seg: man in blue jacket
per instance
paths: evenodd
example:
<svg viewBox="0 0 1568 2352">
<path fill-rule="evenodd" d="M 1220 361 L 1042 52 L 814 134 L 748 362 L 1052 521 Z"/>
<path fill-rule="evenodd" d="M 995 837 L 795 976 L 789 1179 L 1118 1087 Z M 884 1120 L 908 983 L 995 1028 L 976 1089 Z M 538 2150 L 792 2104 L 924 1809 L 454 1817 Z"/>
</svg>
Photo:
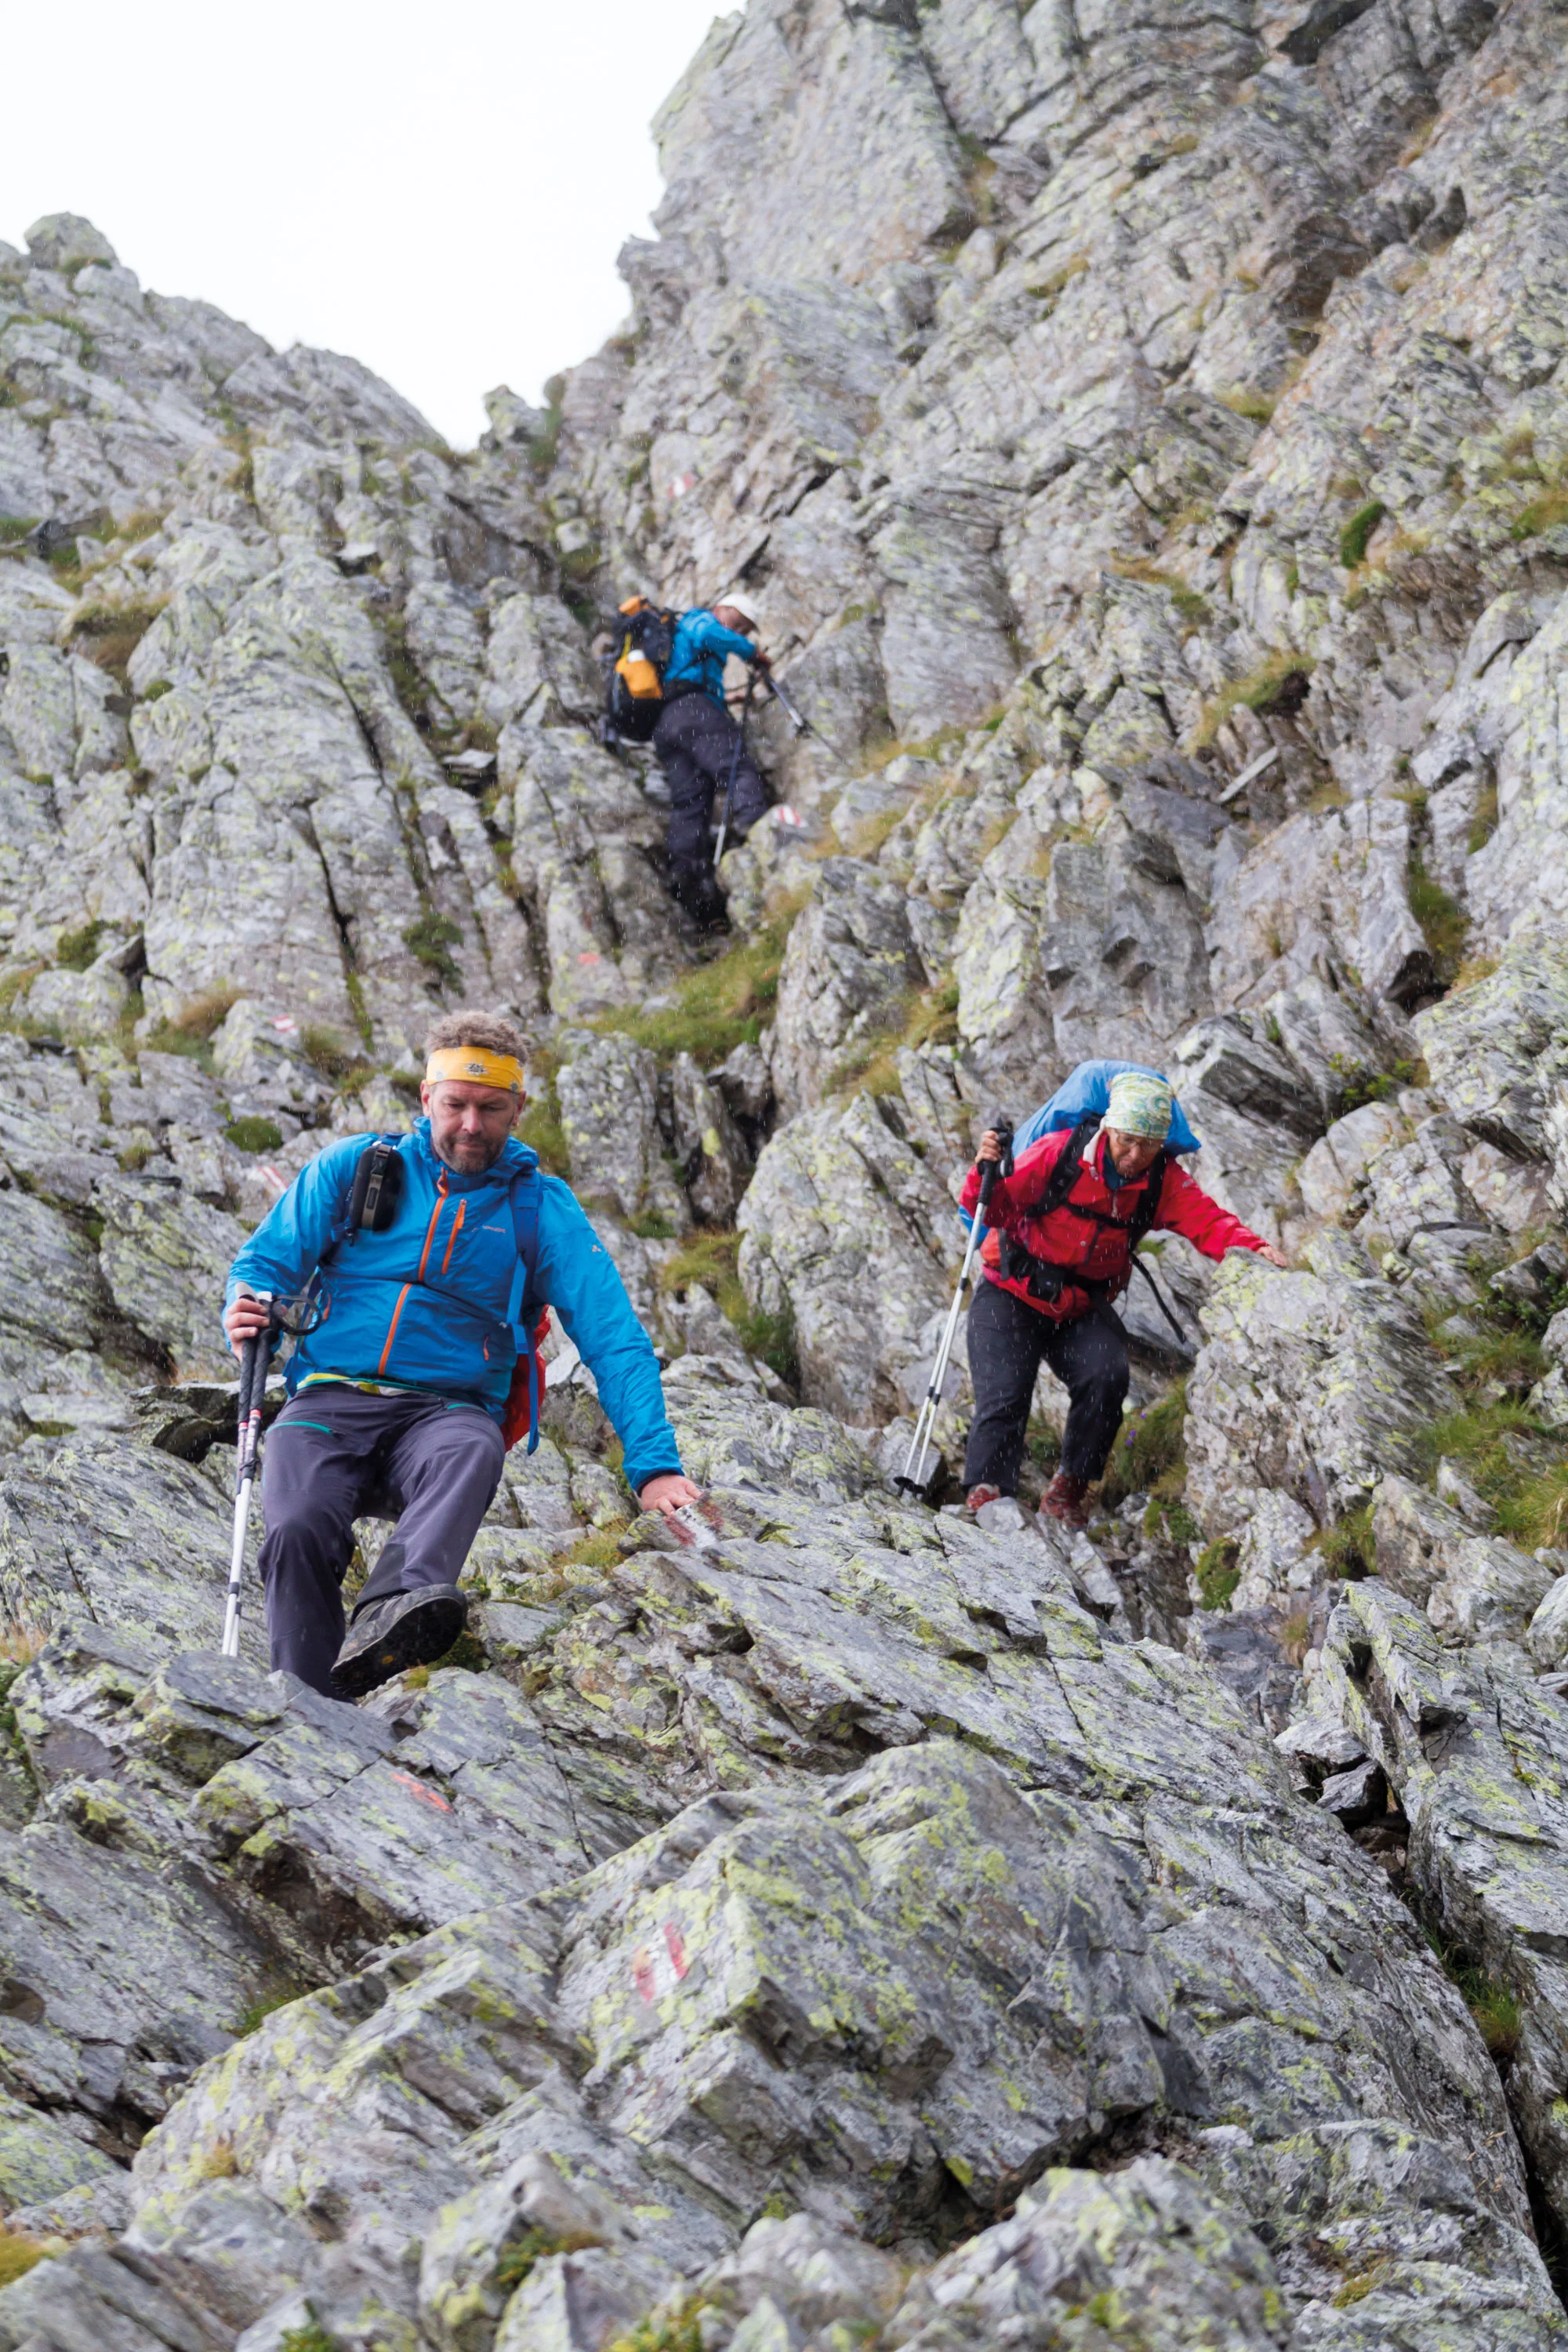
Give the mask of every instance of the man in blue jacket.
<svg viewBox="0 0 1568 2352">
<path fill-rule="evenodd" d="M 351 1698 L 448 1650 L 467 1619 L 459 1571 L 500 1478 L 509 1393 L 519 1358 L 524 1280 L 521 1244 L 537 1214 L 537 1251 L 531 1314 L 547 1301 L 594 1374 L 602 1402 L 623 1443 L 625 1475 L 645 1508 L 671 1514 L 700 1492 L 685 1475 L 664 1407 L 658 1364 L 613 1263 L 566 1183 L 539 1172 L 536 1154 L 511 1136 L 523 1102 L 525 1045 L 510 1022 L 463 1010 L 438 1020 L 430 1034 L 419 1123 L 389 1157 L 389 1213 L 349 1231 L 355 1171 L 379 1139 L 365 1134 L 331 1146 L 309 1164 L 239 1252 L 229 1273 L 224 1325 L 235 1350 L 269 1321 L 255 1293 L 289 1300 L 309 1286 L 321 1314 L 288 1366 L 289 1402 L 270 1429 L 263 1477 L 265 1535 L 260 1556 L 273 1662 L 321 1692 Z M 345 1633 L 341 1583 L 353 1549 L 353 1519 L 379 1502 L 398 1516 Z"/>
<path fill-rule="evenodd" d="M 692 608 L 680 616 L 663 680 L 664 705 L 651 739 L 672 794 L 668 836 L 672 895 L 704 929 L 721 919 L 724 903 L 709 858 L 709 834 L 716 793 L 729 785 L 727 840 L 741 842 L 769 804 L 766 788 L 743 744 L 741 729 L 724 705 L 725 662 L 731 654 L 764 670 L 769 659 L 751 640 L 756 623 L 738 605 L 728 602 L 710 608 Z"/>
</svg>

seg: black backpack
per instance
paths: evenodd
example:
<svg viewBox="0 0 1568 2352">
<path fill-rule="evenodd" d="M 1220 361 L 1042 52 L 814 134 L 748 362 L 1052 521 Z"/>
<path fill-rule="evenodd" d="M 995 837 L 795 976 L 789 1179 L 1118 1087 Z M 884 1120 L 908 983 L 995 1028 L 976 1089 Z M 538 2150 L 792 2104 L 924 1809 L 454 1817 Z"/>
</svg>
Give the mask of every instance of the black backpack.
<svg viewBox="0 0 1568 2352">
<path fill-rule="evenodd" d="M 637 595 L 619 607 L 615 646 L 607 665 L 605 735 L 641 743 L 650 740 L 663 707 L 663 677 L 672 655 L 678 619 L 676 613 L 655 605 Z"/>
<path fill-rule="evenodd" d="M 1026 1280 L 1031 1297 L 1053 1302 L 1066 1286 L 1080 1287 L 1092 1297 L 1103 1297 L 1111 1286 L 1107 1282 L 1095 1281 L 1035 1255 L 1005 1234 L 999 1241 L 999 1270 L 1007 1280 Z M 1124 1223 L 1094 1209 L 1074 1205 L 1071 1213 L 1125 1235 L 1131 1259 L 1154 1223 L 1166 1171 L 1174 1155 L 1164 1148 L 1151 1166 L 1131 1218 Z M 1079 1176 L 1082 1154 L 1102 1123 L 1099 1114 L 1089 1113 L 1078 1124 L 1053 1167 L 1043 1193 L 1030 1214 L 1039 1221 L 1066 1206 Z"/>
</svg>

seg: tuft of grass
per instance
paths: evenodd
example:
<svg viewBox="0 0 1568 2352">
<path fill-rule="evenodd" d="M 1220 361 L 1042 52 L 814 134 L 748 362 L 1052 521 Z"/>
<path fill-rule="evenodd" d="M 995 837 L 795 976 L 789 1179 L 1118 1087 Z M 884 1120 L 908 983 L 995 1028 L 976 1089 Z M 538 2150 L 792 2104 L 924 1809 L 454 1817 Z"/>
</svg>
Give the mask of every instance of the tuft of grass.
<svg viewBox="0 0 1568 2352">
<path fill-rule="evenodd" d="M 829 1096 L 853 1089 L 877 1095 L 897 1092 L 897 1060 L 900 1051 L 930 1043 L 952 1044 L 958 1036 L 956 1017 L 960 993 L 957 980 L 950 980 L 933 990 L 906 994 L 889 1006 L 885 1025 L 861 1040 L 834 1066 L 825 1090 Z"/>
<path fill-rule="evenodd" d="M 56 963 L 58 968 L 79 972 L 86 971 L 97 958 L 100 942 L 107 927 L 100 919 L 93 919 L 76 930 L 60 935 L 56 947 Z"/>
<path fill-rule="evenodd" d="M 628 1220 L 629 1231 L 643 1240 L 668 1240 L 675 1238 L 677 1228 L 668 1216 L 658 1210 L 648 1210 L 638 1213 Z"/>
<path fill-rule="evenodd" d="M 1495 780 L 1486 785 L 1479 795 L 1467 840 L 1467 854 L 1472 856 L 1484 846 L 1495 832 L 1500 819 L 1500 808 L 1498 789 Z"/>
<path fill-rule="evenodd" d="M 1293 1612 L 1283 1620 L 1279 1625 L 1278 1636 L 1282 1654 L 1289 1664 L 1300 1665 L 1310 1645 L 1310 1622 L 1308 1612 L 1303 1608 Z"/>
<path fill-rule="evenodd" d="M 241 2170 L 231 2142 L 226 2138 L 216 2141 L 196 2166 L 196 2178 L 206 2180 L 237 2178 Z"/>
<path fill-rule="evenodd" d="M 1221 404 L 1242 417 L 1263 424 L 1270 423 L 1278 405 L 1278 396 L 1256 388 L 1237 384 L 1219 396 Z"/>
<path fill-rule="evenodd" d="M 608 1531 L 596 1531 L 583 1536 L 556 1558 L 560 1566 L 574 1565 L 605 1571 L 616 1566 L 622 1558 L 617 1536 Z"/>
<path fill-rule="evenodd" d="M 1111 1507 L 1130 1495 L 1149 1490 L 1162 1503 L 1177 1503 L 1184 1482 L 1184 1423 L 1186 1408 L 1186 1381 L 1179 1379 L 1156 1402 L 1126 1420 L 1112 1450 L 1101 1485 L 1101 1502 Z"/>
<path fill-rule="evenodd" d="M 418 961 L 442 982 L 456 982 L 461 979 L 460 970 L 450 954 L 451 948 L 461 941 L 463 934 L 458 924 L 428 908 L 415 923 L 404 929 L 403 940 Z"/>
<path fill-rule="evenodd" d="M 1429 1472 L 1447 1455 L 1497 1513 L 1498 1531 L 1528 1551 L 1568 1541 L 1568 1452 L 1559 1435 L 1546 1429 L 1520 1401 L 1477 1396 L 1462 1410 L 1426 1426 L 1418 1435 L 1419 1458 Z M 1462 1343 L 1456 1370 L 1462 1386 L 1497 1377 L 1487 1366 L 1510 1360 L 1495 1349 L 1499 1334 Z M 1521 1350 L 1511 1358 L 1520 1386 L 1531 1378 L 1533 1359 Z"/>
<path fill-rule="evenodd" d="M 539 2262 L 555 2254 L 575 2252 L 603 2245 L 603 2238 L 589 2231 L 553 2232 L 535 2226 L 502 2246 L 498 2261 L 496 2275 L 498 2285 L 511 2291 L 524 2284 Z"/>
<path fill-rule="evenodd" d="M 1398 1060 L 1390 1072 L 1373 1072 L 1341 1055 L 1331 1055 L 1329 1063 L 1343 1087 L 1340 1117 L 1368 1104 L 1389 1099 L 1401 1089 L 1417 1083 L 1415 1064 L 1408 1060 Z"/>
<path fill-rule="evenodd" d="M 740 1336 L 748 1351 L 768 1364 L 786 1383 L 798 1388 L 799 1373 L 793 1318 L 787 1312 L 776 1316 L 751 1307 L 738 1276 L 739 1234 L 731 1230 L 703 1230 L 695 1234 L 662 1265 L 658 1286 L 666 1295 L 680 1297 L 695 1283 L 708 1289 Z"/>
<path fill-rule="evenodd" d="M 1428 875 L 1419 851 L 1412 855 L 1407 883 L 1407 900 L 1427 944 L 1436 979 L 1446 987 L 1451 984 L 1461 965 L 1469 924 L 1461 908 L 1443 887 Z"/>
<path fill-rule="evenodd" d="M 313 2315 L 305 2325 L 282 2332 L 279 2343 L 279 2352 L 338 2352 L 333 2340 Z"/>
<path fill-rule="evenodd" d="M 1342 529 L 1339 541 L 1339 555 L 1342 567 L 1348 572 L 1354 572 L 1363 562 L 1368 544 L 1373 535 L 1386 515 L 1386 507 L 1381 500 L 1370 499 L 1358 508 Z"/>
<path fill-rule="evenodd" d="M 1234 709 L 1243 706 L 1260 715 L 1276 709 L 1299 709 L 1314 665 L 1311 658 L 1293 652 L 1276 651 L 1252 671 L 1227 685 L 1205 703 L 1192 738 L 1193 749 L 1203 749 L 1213 743 L 1220 729 Z"/>
<path fill-rule="evenodd" d="M 1212 610 L 1206 598 L 1193 589 L 1176 574 L 1159 569 L 1149 559 L 1112 557 L 1111 568 L 1117 574 L 1165 591 L 1180 617 L 1194 624 L 1205 623 L 1212 618 Z"/>
<path fill-rule="evenodd" d="M 1187 1546 L 1197 1543 L 1201 1531 L 1197 1523 L 1183 1501 L 1165 1501 L 1157 1496 L 1152 1496 L 1143 1516 L 1142 1531 L 1152 1539 Z"/>
<path fill-rule="evenodd" d="M 1506 1982 L 1489 1975 L 1459 1947 L 1448 1943 L 1439 1933 L 1428 1927 L 1426 1938 L 1450 1981 L 1458 1989 L 1479 2028 L 1494 2063 L 1505 2077 L 1518 2051 L 1522 2021 L 1520 1998 Z"/>
<path fill-rule="evenodd" d="M 1568 521 L 1568 485 L 1559 485 L 1547 489 L 1542 495 L 1527 505 L 1510 528 L 1510 535 L 1515 541 L 1524 541 Z"/>
<path fill-rule="evenodd" d="M 0 2221 L 0 2287 L 9 2285 L 26 2274 L 44 2258 L 44 2249 L 37 2241 L 25 2233 L 13 2231 Z"/>
<path fill-rule="evenodd" d="M 1315 1549 L 1331 1573 L 1354 1581 L 1375 1573 L 1375 1553 L 1372 1534 L 1373 1507 L 1370 1503 L 1321 1530 L 1310 1549 Z"/>
<path fill-rule="evenodd" d="M 362 1057 L 358 1048 L 345 1040 L 337 1030 L 320 1024 L 306 1024 L 300 1034 L 300 1047 L 305 1059 L 321 1076 L 340 1083 L 362 1066 Z"/>
<path fill-rule="evenodd" d="M 448 1650 L 434 1664 L 437 1668 L 447 1667 L 480 1674 L 489 1668 L 489 1659 L 482 1645 L 472 1633 L 465 1630 L 460 1632 Z"/>
<path fill-rule="evenodd" d="M 1203 1607 L 1209 1612 L 1226 1611 L 1241 1577 L 1237 1564 L 1240 1547 L 1234 1538 L 1220 1538 L 1204 1549 L 1194 1567 Z"/>
<path fill-rule="evenodd" d="M 243 992 L 237 985 L 224 983 L 204 992 L 184 1004 L 162 1024 L 160 1034 L 171 1034 L 185 1042 L 185 1046 L 207 1044 Z"/>
<path fill-rule="evenodd" d="M 687 1050 L 705 1070 L 714 1067 L 741 1042 L 755 1042 L 774 1003 L 789 927 L 795 908 L 759 932 L 755 938 L 700 967 L 675 986 L 673 1005 L 648 1012 L 620 1011 L 600 1015 L 595 1026 L 628 1034 L 666 1061 Z"/>
<path fill-rule="evenodd" d="M 258 1116 L 248 1116 L 229 1121 L 224 1130 L 227 1139 L 238 1150 L 250 1154 L 278 1150 L 283 1142 L 282 1131 L 272 1120 Z"/>
<path fill-rule="evenodd" d="M 704 2340 L 700 2326 L 700 2314 L 706 2306 L 700 2296 L 689 2296 L 673 2305 L 656 2311 L 626 2334 L 615 2339 L 606 2348 L 606 2352 L 704 2352 Z"/>
<path fill-rule="evenodd" d="M 1333 2308 L 1352 2308 L 1373 2291 L 1386 2274 L 1388 2264 L 1381 2260 L 1365 2270 L 1352 2274 L 1345 2280 L 1330 2299 Z"/>
</svg>

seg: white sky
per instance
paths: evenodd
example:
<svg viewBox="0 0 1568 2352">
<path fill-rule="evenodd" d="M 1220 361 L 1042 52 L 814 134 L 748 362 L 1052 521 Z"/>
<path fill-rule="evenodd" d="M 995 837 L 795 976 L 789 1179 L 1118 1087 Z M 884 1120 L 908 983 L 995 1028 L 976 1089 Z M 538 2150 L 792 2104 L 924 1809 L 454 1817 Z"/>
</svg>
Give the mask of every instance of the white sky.
<svg viewBox="0 0 1568 2352">
<path fill-rule="evenodd" d="M 26 226 L 47 212 L 71 211 L 89 216 L 149 289 L 212 300 L 282 348 L 298 340 L 356 355 L 413 400 L 456 447 L 468 447 L 486 425 L 479 396 L 500 382 L 535 400 L 546 377 L 592 352 L 630 308 L 614 257 L 627 235 L 644 235 L 661 188 L 647 123 L 715 17 L 741 0 L 273 0 L 265 9 L 211 5 L 211 0 L 75 0 L 70 8 L 7 8 L 4 41 L 9 101 L 0 152 L 0 237 L 20 247 Z"/>
</svg>

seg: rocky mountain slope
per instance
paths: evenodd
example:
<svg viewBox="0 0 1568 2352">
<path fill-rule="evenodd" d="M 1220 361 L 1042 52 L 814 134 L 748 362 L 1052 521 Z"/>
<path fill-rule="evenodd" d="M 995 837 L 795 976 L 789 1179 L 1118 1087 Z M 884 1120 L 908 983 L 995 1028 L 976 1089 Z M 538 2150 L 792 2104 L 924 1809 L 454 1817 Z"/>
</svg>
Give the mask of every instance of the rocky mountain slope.
<svg viewBox="0 0 1568 2352">
<path fill-rule="evenodd" d="M 658 119 L 668 192 L 655 240 L 627 247 L 628 326 L 537 411 L 502 389 L 468 457 L 352 361 L 268 346 L 211 308 L 146 292 L 88 222 L 53 215 L 0 257 L 0 1564 L 6 1683 L 0 1778 L 0 2348 L 299 2352 L 1141 2346 L 1530 2347 L 1568 2341 L 1568 971 L 1559 644 L 1568 627 L 1568 19 L 1546 0 L 1350 0 L 1096 10 L 1084 0 L 758 0 L 718 24 Z M 333 1134 L 404 1124 L 431 1010 L 471 999 L 512 1009 L 537 1043 L 528 1136 L 586 1200 L 660 1349 L 685 1457 L 723 1504 L 724 1547 L 698 1559 L 634 1517 L 588 1377 L 561 1356 L 541 1452 L 514 1459 L 469 1567 L 474 1627 L 452 1659 L 351 1709 L 269 1678 L 254 1611 L 239 1663 L 217 1659 L 233 1404 L 214 1299 L 240 1234 Z M 1290 1271 L 1152 1247 L 1191 1345 L 1131 1297 L 1136 1405 L 1088 1538 L 985 1534 L 890 1489 L 958 1255 L 951 1189 L 984 1110 L 1027 1111 L 1086 1054 L 1159 1061 L 1203 1138 L 1198 1179 L 1286 1247 Z M 795 812 L 725 857 L 734 932 L 715 955 L 664 894 L 658 774 L 594 740 L 602 617 L 636 586 L 678 600 L 743 587 L 816 736 L 753 711 L 763 761 Z M 1063 1398 L 1042 1379 L 1028 1478 L 1049 1467 Z M 966 1417 L 962 1377 L 941 1422 L 950 1461 Z"/>
</svg>

